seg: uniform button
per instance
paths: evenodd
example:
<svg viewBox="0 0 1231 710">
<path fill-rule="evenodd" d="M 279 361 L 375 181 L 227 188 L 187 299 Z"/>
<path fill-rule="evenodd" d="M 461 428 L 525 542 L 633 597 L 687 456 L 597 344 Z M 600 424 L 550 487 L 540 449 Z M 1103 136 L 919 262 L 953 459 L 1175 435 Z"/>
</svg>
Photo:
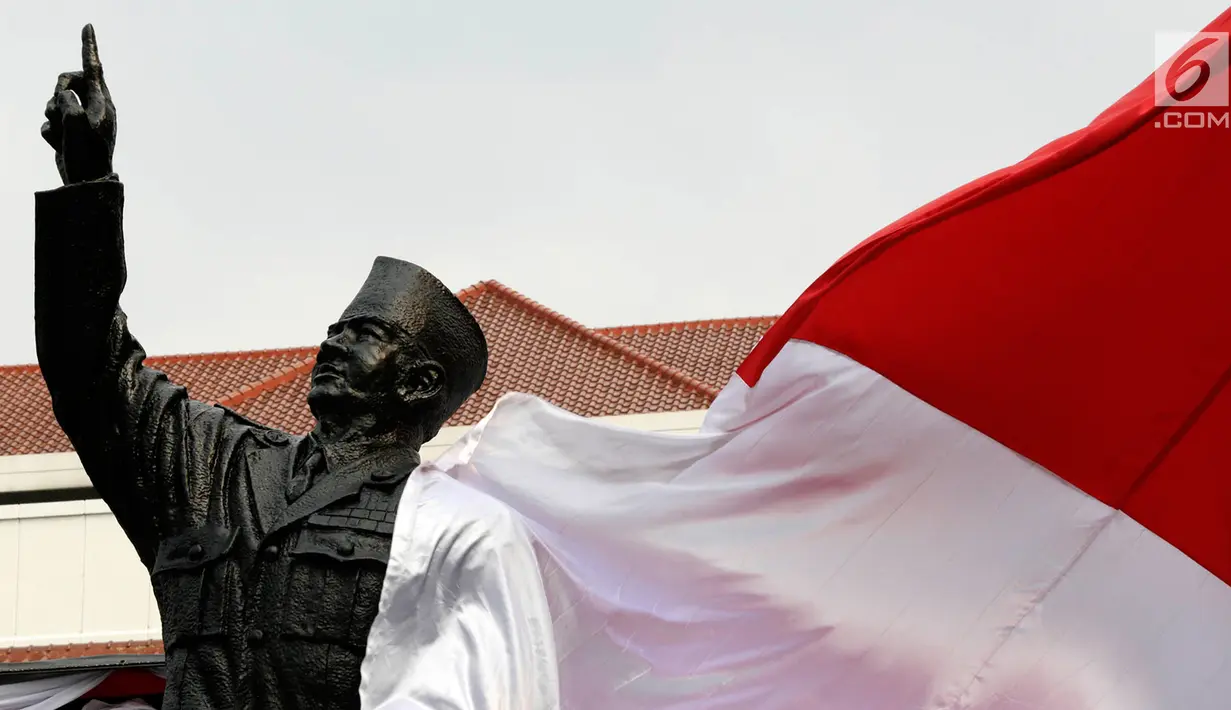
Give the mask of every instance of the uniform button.
<svg viewBox="0 0 1231 710">
<path fill-rule="evenodd" d="M 287 441 L 288 439 L 287 435 L 283 432 L 278 430 L 267 430 L 263 433 L 263 437 L 267 443 L 277 446 Z"/>
<path fill-rule="evenodd" d="M 346 557 L 353 555 L 355 548 L 354 543 L 348 540 L 340 543 L 337 550 L 340 555 Z"/>
<path fill-rule="evenodd" d="M 262 550 L 262 554 L 265 559 L 270 560 L 277 558 L 279 551 L 278 545 L 269 545 Z"/>
<path fill-rule="evenodd" d="M 201 544 L 193 544 L 188 551 L 188 558 L 192 561 L 200 561 L 204 556 L 204 550 Z"/>
<path fill-rule="evenodd" d="M 264 639 L 264 635 L 262 629 L 251 629 L 247 635 L 249 642 L 254 645 L 262 643 Z"/>
</svg>

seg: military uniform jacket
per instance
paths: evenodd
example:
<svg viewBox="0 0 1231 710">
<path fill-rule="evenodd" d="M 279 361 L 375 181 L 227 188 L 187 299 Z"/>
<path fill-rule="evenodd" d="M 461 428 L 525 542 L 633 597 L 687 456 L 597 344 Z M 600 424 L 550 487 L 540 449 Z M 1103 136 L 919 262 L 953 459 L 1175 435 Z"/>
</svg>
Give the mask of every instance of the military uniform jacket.
<svg viewBox="0 0 1231 710">
<path fill-rule="evenodd" d="M 326 474 L 304 487 L 315 445 L 313 438 L 295 437 L 256 424 L 223 407 L 193 401 L 163 374 L 142 365 L 146 354 L 129 332 L 118 301 L 125 281 L 122 227 L 123 187 L 114 177 L 36 195 L 36 323 L 39 358 L 59 422 L 72 442 L 94 486 L 115 515 L 150 573 L 162 620 L 167 662 L 166 709 L 357 708 L 360 673 L 368 632 L 377 613 L 399 495 L 418 458 L 411 451 L 401 464 Z"/>
</svg>

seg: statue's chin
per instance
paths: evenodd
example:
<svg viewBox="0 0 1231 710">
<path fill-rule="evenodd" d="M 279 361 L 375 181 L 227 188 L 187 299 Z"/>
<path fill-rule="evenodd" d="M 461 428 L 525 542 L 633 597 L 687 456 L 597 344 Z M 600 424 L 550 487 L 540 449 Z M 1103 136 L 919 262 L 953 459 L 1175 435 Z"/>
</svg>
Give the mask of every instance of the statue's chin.
<svg viewBox="0 0 1231 710">
<path fill-rule="evenodd" d="M 383 393 L 371 393 L 353 388 L 344 380 L 332 377 L 318 379 L 311 384 L 307 397 L 309 408 L 318 420 L 328 417 L 344 420 L 363 415 L 371 415 L 384 424 L 392 424 L 405 419 L 406 413 L 393 401 Z"/>
<path fill-rule="evenodd" d="M 348 404 L 355 400 L 355 395 L 345 383 L 336 378 L 324 378 L 323 381 L 314 382 L 310 388 L 307 397 L 307 401 L 313 414 L 319 418 L 322 412 L 329 412 L 348 409 Z"/>
</svg>

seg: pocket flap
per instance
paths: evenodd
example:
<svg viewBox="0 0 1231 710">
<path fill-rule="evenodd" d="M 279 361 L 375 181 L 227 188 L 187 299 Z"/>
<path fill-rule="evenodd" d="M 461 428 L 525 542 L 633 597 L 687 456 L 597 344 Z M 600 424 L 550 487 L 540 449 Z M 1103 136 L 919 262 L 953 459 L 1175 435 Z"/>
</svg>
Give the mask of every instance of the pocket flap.
<svg viewBox="0 0 1231 710">
<path fill-rule="evenodd" d="M 304 556 L 311 555 L 325 557 L 341 562 L 361 562 L 388 564 L 391 538 L 364 534 L 351 530 L 305 527 L 301 531 L 298 539 L 290 554 L 294 556 Z"/>
<path fill-rule="evenodd" d="M 191 569 L 201 567 L 224 557 L 230 550 L 236 537 L 236 531 L 217 525 L 210 524 L 205 526 L 189 530 L 167 539 L 160 544 L 153 569 L 153 575 L 165 571 Z"/>
</svg>

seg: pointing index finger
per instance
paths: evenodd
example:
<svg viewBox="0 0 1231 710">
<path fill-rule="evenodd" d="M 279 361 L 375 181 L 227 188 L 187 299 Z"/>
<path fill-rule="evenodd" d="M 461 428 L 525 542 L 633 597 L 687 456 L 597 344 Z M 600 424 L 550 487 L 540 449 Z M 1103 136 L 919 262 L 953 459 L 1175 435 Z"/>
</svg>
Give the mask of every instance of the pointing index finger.
<svg viewBox="0 0 1231 710">
<path fill-rule="evenodd" d="M 92 24 L 88 24 L 83 28 L 81 37 L 82 45 L 82 65 L 85 78 L 90 79 L 100 79 L 102 75 L 102 67 L 99 58 L 96 38 Z"/>
</svg>

